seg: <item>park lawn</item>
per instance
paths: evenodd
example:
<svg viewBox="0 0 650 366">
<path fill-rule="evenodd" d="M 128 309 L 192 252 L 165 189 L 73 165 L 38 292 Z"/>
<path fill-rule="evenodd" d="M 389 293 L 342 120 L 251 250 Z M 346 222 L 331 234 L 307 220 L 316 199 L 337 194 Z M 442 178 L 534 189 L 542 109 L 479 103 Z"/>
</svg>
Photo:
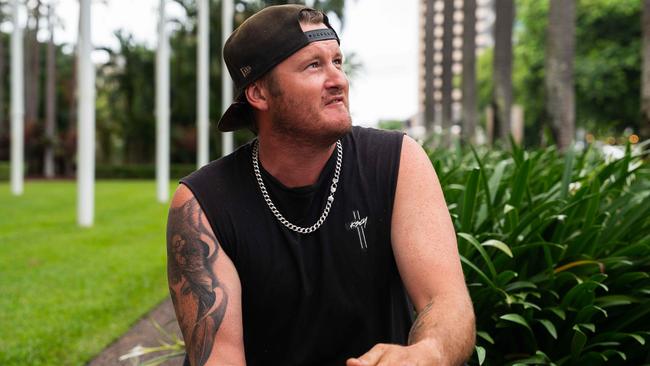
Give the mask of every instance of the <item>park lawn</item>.
<svg viewBox="0 0 650 366">
<path fill-rule="evenodd" d="M 122 334 L 137 320 L 168 296 L 165 269 L 165 227 L 168 204 L 158 203 L 155 198 L 155 181 L 100 181 L 96 183 L 95 222 L 93 228 L 79 228 L 76 223 L 76 185 L 74 181 L 57 182 L 27 181 L 23 197 L 12 196 L 7 182 L 0 183 L 0 365 L 83 365 Z"/>
</svg>

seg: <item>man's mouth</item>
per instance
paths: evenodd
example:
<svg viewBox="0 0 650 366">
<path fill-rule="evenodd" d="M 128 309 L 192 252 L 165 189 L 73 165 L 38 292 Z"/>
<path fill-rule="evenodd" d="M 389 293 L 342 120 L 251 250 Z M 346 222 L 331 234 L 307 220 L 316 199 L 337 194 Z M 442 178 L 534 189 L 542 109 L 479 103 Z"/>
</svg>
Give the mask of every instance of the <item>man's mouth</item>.
<svg viewBox="0 0 650 366">
<path fill-rule="evenodd" d="M 337 103 L 344 103 L 344 98 L 342 97 L 334 97 L 327 100 L 328 101 L 324 104 L 327 106 L 327 105 L 331 105 Z"/>
</svg>

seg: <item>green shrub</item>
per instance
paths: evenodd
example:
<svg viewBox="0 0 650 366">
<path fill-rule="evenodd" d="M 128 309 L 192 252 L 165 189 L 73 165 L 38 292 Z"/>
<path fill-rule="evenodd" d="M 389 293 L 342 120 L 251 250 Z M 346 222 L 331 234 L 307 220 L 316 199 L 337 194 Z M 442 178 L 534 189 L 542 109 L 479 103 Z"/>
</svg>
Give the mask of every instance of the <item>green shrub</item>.
<svg viewBox="0 0 650 366">
<path fill-rule="evenodd" d="M 155 165 L 151 164 L 131 164 L 127 165 L 96 165 L 96 179 L 155 179 L 156 171 Z M 170 179 L 175 180 L 179 179 L 189 174 L 195 170 L 197 166 L 190 164 L 172 164 L 170 167 Z"/>
<path fill-rule="evenodd" d="M 511 153 L 492 150 L 480 151 L 442 150 L 432 151 L 430 155 L 439 176 L 458 236 L 458 246 L 468 286 L 475 308 L 478 334 L 476 351 L 471 362 L 481 364 L 640 364 L 649 363 L 650 317 L 650 170 L 644 158 L 647 153 L 641 145 L 634 152 L 628 145 L 625 158 L 606 162 L 598 152 L 588 148 L 584 152 L 560 154 L 554 147 L 526 152 L 515 146 Z"/>
</svg>

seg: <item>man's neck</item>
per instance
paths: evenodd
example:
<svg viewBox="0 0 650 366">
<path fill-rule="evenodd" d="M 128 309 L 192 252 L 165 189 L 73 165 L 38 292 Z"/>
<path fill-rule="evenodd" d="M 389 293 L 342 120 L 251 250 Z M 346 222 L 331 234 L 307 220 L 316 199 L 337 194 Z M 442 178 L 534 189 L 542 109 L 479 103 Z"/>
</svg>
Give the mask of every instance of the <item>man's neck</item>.
<svg viewBox="0 0 650 366">
<path fill-rule="evenodd" d="M 334 153 L 336 145 L 334 144 L 324 147 L 320 147 L 296 143 L 295 141 L 291 142 L 272 136 L 259 136 L 259 160 L 265 170 L 284 185 L 290 188 L 307 186 L 315 184 L 332 153 Z"/>
</svg>

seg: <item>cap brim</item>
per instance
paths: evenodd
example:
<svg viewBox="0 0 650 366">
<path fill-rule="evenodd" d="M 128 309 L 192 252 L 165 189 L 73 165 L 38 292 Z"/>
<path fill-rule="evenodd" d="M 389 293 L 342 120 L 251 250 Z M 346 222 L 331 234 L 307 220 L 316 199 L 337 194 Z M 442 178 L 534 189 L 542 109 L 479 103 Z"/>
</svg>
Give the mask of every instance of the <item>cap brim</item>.
<svg viewBox="0 0 650 366">
<path fill-rule="evenodd" d="M 217 126 L 219 131 L 226 132 L 234 131 L 251 126 L 253 122 L 253 115 L 251 107 L 246 101 L 234 101 L 221 117 Z"/>
</svg>

